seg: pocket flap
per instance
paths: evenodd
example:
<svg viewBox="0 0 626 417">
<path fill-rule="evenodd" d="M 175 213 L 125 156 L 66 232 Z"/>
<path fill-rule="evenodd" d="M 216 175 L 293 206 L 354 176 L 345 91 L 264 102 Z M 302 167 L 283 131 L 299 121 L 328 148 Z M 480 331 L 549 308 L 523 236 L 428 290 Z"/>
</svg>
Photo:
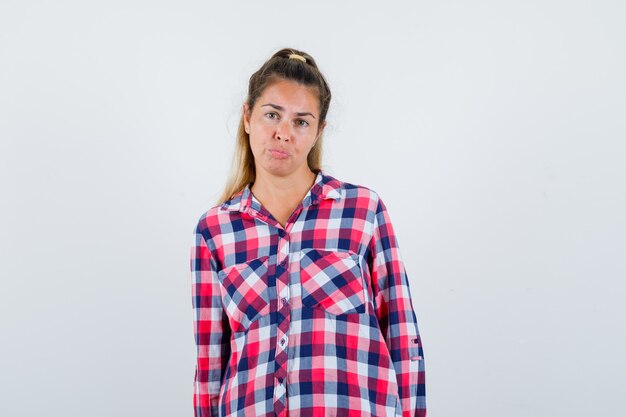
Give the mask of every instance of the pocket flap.
<svg viewBox="0 0 626 417">
<path fill-rule="evenodd" d="M 301 252 L 300 267 L 300 277 L 302 288 L 302 302 L 304 306 L 319 308 L 335 315 L 353 313 L 365 313 L 365 305 L 361 269 L 359 263 L 359 255 L 348 252 L 333 251 L 318 249 L 306 249 Z"/>
</svg>

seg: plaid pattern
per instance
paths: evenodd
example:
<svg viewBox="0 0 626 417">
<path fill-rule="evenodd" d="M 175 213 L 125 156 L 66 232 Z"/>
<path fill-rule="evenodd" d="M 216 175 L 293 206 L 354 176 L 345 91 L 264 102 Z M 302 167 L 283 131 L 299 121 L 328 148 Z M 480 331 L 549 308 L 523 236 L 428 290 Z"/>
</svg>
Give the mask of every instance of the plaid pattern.
<svg viewBox="0 0 626 417">
<path fill-rule="evenodd" d="M 190 263 L 197 361 L 194 382 L 193 404 L 196 417 L 239 416 L 383 416 L 426 417 L 424 357 L 406 272 L 386 207 L 378 195 L 369 188 L 340 181 L 319 170 L 314 184 L 283 228 L 250 192 L 250 185 L 222 205 L 213 207 L 201 216 L 195 229 Z"/>
</svg>

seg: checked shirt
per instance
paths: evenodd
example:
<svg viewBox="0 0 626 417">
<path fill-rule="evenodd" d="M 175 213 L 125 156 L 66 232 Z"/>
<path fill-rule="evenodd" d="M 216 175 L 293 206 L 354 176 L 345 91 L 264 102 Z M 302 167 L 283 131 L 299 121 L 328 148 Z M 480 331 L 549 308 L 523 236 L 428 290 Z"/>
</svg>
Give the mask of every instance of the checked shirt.
<svg viewBox="0 0 626 417">
<path fill-rule="evenodd" d="M 250 184 L 223 204 L 211 208 L 201 216 L 194 231 L 190 262 L 194 329 L 197 357 L 194 381 L 193 404 L 196 417 L 252 416 L 256 417 L 369 416 L 426 417 L 424 357 L 406 272 L 386 207 L 376 192 L 366 187 L 340 181 L 318 169 L 315 182 L 283 227 L 261 204 L 250 191 Z"/>
</svg>

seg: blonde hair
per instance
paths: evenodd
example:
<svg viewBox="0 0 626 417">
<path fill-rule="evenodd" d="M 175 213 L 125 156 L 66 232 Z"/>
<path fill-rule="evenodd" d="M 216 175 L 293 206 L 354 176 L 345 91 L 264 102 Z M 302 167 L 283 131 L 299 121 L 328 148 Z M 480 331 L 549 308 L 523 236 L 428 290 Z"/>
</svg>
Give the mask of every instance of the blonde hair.
<svg viewBox="0 0 626 417">
<path fill-rule="evenodd" d="M 313 58 L 305 52 L 290 48 L 285 48 L 276 52 L 250 77 L 246 101 L 251 112 L 256 101 L 266 88 L 278 80 L 290 80 L 306 86 L 316 87 L 318 94 L 320 111 L 318 125 L 318 131 L 324 124 L 331 100 L 331 94 L 328 84 L 318 68 Z M 224 189 L 216 204 L 220 205 L 245 188 L 247 184 L 254 182 L 256 176 L 254 160 L 249 141 L 249 136 L 244 127 L 244 115 L 242 110 L 236 138 L 236 142 L 229 173 Z M 322 157 L 323 134 L 320 134 L 307 158 L 307 163 L 310 169 L 314 172 L 321 169 Z M 305 58 L 306 62 L 300 59 L 289 58 L 293 53 Z"/>
</svg>

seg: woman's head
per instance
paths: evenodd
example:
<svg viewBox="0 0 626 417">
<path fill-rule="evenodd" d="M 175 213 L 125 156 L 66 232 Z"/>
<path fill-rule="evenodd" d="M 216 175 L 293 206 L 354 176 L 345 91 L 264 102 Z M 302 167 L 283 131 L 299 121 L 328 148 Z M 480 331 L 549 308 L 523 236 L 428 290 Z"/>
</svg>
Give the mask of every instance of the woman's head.
<svg viewBox="0 0 626 417">
<path fill-rule="evenodd" d="M 248 92 L 246 100 L 246 104 L 252 109 L 261 95 L 267 87 L 279 79 L 293 81 L 299 84 L 316 89 L 319 102 L 319 122 L 322 128 L 329 108 L 331 97 L 331 92 L 325 79 L 319 70 L 314 60 L 311 56 L 304 52 L 289 48 L 285 48 L 277 52 L 258 69 L 249 79 Z"/>
<path fill-rule="evenodd" d="M 319 70 L 313 58 L 305 52 L 285 47 L 271 56 L 249 79 L 248 93 L 242 108 L 242 112 L 236 139 L 236 148 L 229 178 L 224 191 L 218 202 L 220 204 L 242 189 L 247 184 L 254 181 L 256 176 L 255 159 L 249 133 L 263 132 L 255 138 L 255 153 L 259 155 L 259 149 L 268 145 L 261 145 L 260 141 L 267 137 L 267 130 L 263 131 L 261 123 L 258 130 L 251 130 L 251 123 L 262 120 L 267 121 L 267 118 L 261 119 L 260 109 L 263 105 L 263 112 L 271 110 L 265 107 L 266 103 L 259 104 L 259 98 L 264 96 L 281 97 L 289 97 L 291 103 L 296 103 L 300 106 L 316 107 L 309 112 L 313 115 L 302 117 L 308 126 L 304 127 L 305 123 L 295 119 L 299 124 L 290 131 L 284 130 L 286 142 L 290 140 L 289 135 L 294 135 L 293 141 L 290 145 L 296 145 L 296 141 L 300 140 L 299 147 L 294 153 L 302 156 L 301 152 L 304 148 L 308 168 L 313 171 L 321 168 L 322 158 L 322 136 L 331 99 L 331 92 L 325 79 Z M 265 116 L 275 118 L 294 115 L 285 113 Z M 298 93 L 300 100 L 296 100 L 296 95 L 287 96 L 293 92 Z M 276 123 L 276 129 L 288 129 L 286 125 L 280 128 Z M 307 142 L 311 148 L 305 148 Z M 306 139 L 299 139 L 305 135 Z"/>
</svg>

